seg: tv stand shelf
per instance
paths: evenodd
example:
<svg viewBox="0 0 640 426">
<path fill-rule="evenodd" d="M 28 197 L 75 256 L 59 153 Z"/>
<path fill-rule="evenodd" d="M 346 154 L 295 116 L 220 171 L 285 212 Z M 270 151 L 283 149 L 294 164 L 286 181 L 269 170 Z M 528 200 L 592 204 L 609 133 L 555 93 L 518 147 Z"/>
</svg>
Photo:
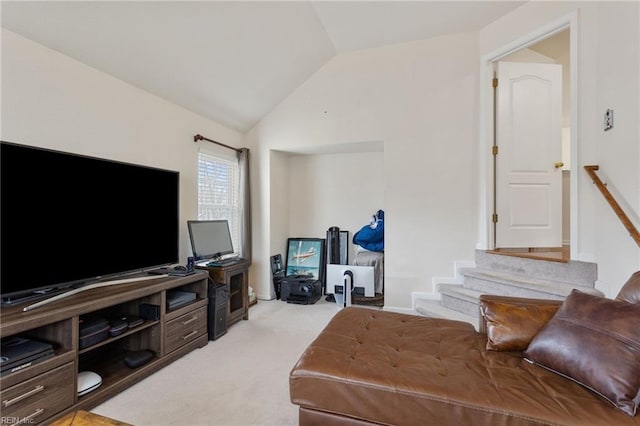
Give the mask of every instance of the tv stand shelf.
<svg viewBox="0 0 640 426">
<path fill-rule="evenodd" d="M 14 424 L 19 421 L 31 424 L 48 423 L 74 410 L 92 408 L 191 351 L 208 344 L 207 321 L 207 308 L 208 274 L 204 271 L 198 271 L 193 275 L 182 277 L 159 276 L 153 280 L 125 283 L 88 290 L 25 312 L 23 308 L 30 302 L 0 307 L 0 337 L 22 336 L 48 342 L 54 345 L 54 356 L 45 360 L 0 377 L 0 424 Z M 89 314 L 107 317 L 115 313 L 138 316 L 138 306 L 143 303 L 159 305 L 159 318 L 149 320 L 118 335 L 82 349 L 78 346 L 80 317 Z M 77 376 L 80 371 L 95 371 L 102 377 L 102 384 L 97 389 L 82 396 L 77 396 Z M 195 292 L 197 296 L 193 302 L 170 311 L 166 310 L 166 291 L 173 289 Z M 127 352 L 147 349 L 156 353 L 150 361 L 134 369 L 127 367 L 122 360 Z"/>
<path fill-rule="evenodd" d="M 108 338 L 94 345 L 79 350 L 78 353 L 80 355 L 91 351 L 97 348 L 104 346 L 131 335 L 140 332 L 145 329 L 154 325 L 159 324 L 159 321 L 145 321 L 144 323 L 121 334 L 117 336 Z"/>
</svg>

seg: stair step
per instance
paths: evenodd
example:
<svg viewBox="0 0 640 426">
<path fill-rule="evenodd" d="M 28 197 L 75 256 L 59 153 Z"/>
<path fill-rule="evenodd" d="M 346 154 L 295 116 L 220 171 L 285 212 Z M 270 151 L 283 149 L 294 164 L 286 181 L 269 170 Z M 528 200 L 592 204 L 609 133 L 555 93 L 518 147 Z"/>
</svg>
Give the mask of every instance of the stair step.
<svg viewBox="0 0 640 426">
<path fill-rule="evenodd" d="M 440 296 L 440 300 L 422 299 L 415 300 L 415 310 L 420 314 L 454 319 L 459 318 L 473 324 L 478 329 L 479 301 L 481 295 L 486 294 L 558 300 L 564 300 L 574 288 L 593 295 L 603 296 L 602 292 L 594 288 L 597 277 L 597 264 L 577 261 L 562 262 L 502 255 L 476 250 L 475 268 L 456 268 L 456 274 L 462 278 L 462 284 L 441 283 L 436 285 L 436 289 Z"/>
<path fill-rule="evenodd" d="M 479 298 L 482 293 L 474 290 L 465 288 L 461 285 L 453 284 L 438 284 L 437 287 L 441 297 L 441 303 L 444 307 L 455 310 L 469 316 L 477 316 L 479 311 Z"/>
<path fill-rule="evenodd" d="M 463 287 L 477 291 L 483 294 L 496 294 L 510 296 L 554 299 L 557 300 L 563 300 L 569 295 L 572 290 L 576 288 L 583 292 L 595 295 L 602 296 L 603 293 L 591 287 L 587 287 L 579 286 L 574 283 L 570 283 L 536 277 L 479 268 L 470 268 L 463 271 L 464 279 Z"/>
<path fill-rule="evenodd" d="M 438 291 L 442 294 L 446 294 L 454 296 L 463 300 L 476 303 L 479 299 L 480 295 L 485 294 L 476 290 L 464 287 L 463 285 L 457 284 L 438 284 L 437 287 Z"/>
<path fill-rule="evenodd" d="M 488 253 L 483 250 L 476 250 L 475 257 L 475 262 L 477 267 L 483 269 L 493 270 L 497 272 L 507 273 L 569 283 L 575 285 L 593 288 L 597 279 L 597 264 L 589 262 L 576 261 L 572 260 L 566 263 L 544 260 L 502 255 L 493 253 Z"/>
<path fill-rule="evenodd" d="M 439 300 L 435 299 L 417 299 L 415 302 L 415 311 L 420 315 L 430 317 L 448 319 L 459 321 L 467 322 L 473 325 L 478 330 L 478 317 L 469 316 L 457 311 L 443 307 Z"/>
</svg>

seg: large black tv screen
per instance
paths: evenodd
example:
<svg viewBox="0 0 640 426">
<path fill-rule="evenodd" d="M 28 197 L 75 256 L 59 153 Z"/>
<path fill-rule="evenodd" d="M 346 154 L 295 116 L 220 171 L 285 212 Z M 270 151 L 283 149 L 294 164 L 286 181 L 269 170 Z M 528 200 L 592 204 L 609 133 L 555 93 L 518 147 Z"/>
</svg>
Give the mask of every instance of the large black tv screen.
<svg viewBox="0 0 640 426">
<path fill-rule="evenodd" d="M 0 291 L 4 301 L 10 296 L 52 287 L 56 288 L 178 262 L 179 204 L 179 172 L 172 171 L 37 148 L 1 141 L 0 162 L 1 272 Z"/>
</svg>

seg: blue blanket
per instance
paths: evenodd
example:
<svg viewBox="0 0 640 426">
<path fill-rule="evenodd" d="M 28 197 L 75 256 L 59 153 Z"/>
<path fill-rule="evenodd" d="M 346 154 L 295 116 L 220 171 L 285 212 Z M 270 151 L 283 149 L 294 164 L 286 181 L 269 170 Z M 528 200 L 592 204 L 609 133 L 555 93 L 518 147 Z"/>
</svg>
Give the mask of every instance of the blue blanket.
<svg viewBox="0 0 640 426">
<path fill-rule="evenodd" d="M 353 243 L 358 245 L 367 250 L 378 252 L 384 252 L 384 210 L 378 210 L 378 212 L 374 215 L 370 224 L 364 226 L 353 235 Z"/>
</svg>

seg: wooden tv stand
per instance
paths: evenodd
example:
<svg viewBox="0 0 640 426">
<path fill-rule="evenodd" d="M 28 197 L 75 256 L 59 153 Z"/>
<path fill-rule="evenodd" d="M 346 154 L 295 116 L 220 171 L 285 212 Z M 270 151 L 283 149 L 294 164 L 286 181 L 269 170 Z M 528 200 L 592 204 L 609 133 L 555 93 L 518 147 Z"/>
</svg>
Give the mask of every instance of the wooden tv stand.
<svg viewBox="0 0 640 426">
<path fill-rule="evenodd" d="M 194 275 L 183 277 L 160 276 L 153 280 L 120 284 L 88 290 L 37 308 L 24 312 L 23 308 L 30 303 L 0 308 L 0 337 L 22 336 L 52 343 L 56 351 L 53 357 L 11 373 L 4 374 L 0 379 L 1 424 L 35 424 L 52 421 L 74 410 L 92 408 L 191 351 L 208 344 L 207 325 L 207 303 L 208 274 L 197 270 Z M 93 314 L 109 318 L 117 314 L 138 315 L 138 306 L 143 303 L 159 305 L 159 320 L 146 320 L 143 324 L 83 349 L 79 349 L 79 330 L 80 316 Z M 77 372 L 89 370 L 100 374 L 103 383 L 97 389 L 83 396 L 77 397 Z M 170 311 L 166 306 L 167 290 L 177 289 L 196 293 L 196 300 Z M 126 351 L 149 349 L 156 353 L 148 363 L 134 369 L 127 367 L 123 361 Z"/>
</svg>

